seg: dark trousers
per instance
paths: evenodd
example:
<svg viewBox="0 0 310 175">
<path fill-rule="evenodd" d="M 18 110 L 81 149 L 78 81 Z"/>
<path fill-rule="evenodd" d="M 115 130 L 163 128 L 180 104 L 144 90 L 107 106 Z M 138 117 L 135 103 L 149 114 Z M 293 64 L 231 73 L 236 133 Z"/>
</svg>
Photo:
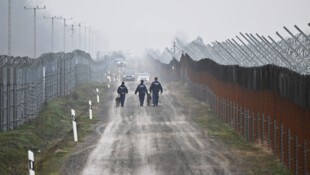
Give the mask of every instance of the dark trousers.
<svg viewBox="0 0 310 175">
<path fill-rule="evenodd" d="M 153 97 L 152 95 L 153 100 L 153 104 L 154 106 L 158 106 L 158 104 L 159 94 L 157 93 L 153 93 Z"/>
<path fill-rule="evenodd" d="M 143 94 L 139 94 L 140 107 L 141 106 L 143 106 L 144 101 L 145 97 L 145 93 Z"/>
<path fill-rule="evenodd" d="M 121 93 L 120 97 L 120 101 L 122 108 L 124 105 L 125 99 L 125 95 L 122 95 Z"/>
</svg>

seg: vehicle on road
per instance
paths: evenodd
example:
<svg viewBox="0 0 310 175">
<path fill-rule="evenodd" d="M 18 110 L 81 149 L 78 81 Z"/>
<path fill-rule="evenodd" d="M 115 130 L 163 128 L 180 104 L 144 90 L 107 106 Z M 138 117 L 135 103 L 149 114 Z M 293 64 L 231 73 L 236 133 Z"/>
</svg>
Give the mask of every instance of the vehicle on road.
<svg viewBox="0 0 310 175">
<path fill-rule="evenodd" d="M 150 81 L 150 77 L 149 73 L 145 72 L 142 72 L 138 73 L 137 79 L 139 83 L 141 81 L 139 80 L 144 80 L 145 82 L 149 82 Z"/>
<path fill-rule="evenodd" d="M 122 80 L 125 81 L 135 81 L 135 72 L 132 70 L 124 70 L 122 76 Z"/>
<path fill-rule="evenodd" d="M 126 62 L 124 61 L 118 61 L 117 64 L 118 67 L 125 67 L 126 66 Z"/>
</svg>

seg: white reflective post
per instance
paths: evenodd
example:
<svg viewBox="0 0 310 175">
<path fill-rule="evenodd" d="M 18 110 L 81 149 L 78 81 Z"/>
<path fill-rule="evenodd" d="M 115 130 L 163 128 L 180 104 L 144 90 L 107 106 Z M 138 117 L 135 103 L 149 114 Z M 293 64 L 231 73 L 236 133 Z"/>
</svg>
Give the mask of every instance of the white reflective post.
<svg viewBox="0 0 310 175">
<path fill-rule="evenodd" d="M 108 88 L 110 88 L 111 77 L 110 74 L 107 76 L 108 80 Z"/>
<path fill-rule="evenodd" d="M 92 119 L 92 103 L 89 99 L 89 118 Z"/>
<path fill-rule="evenodd" d="M 72 120 L 73 128 L 74 141 L 77 142 L 78 140 L 77 129 L 76 118 L 75 114 L 75 110 L 71 109 Z"/>
<path fill-rule="evenodd" d="M 71 112 L 72 120 L 75 121 L 75 110 L 73 109 L 71 109 Z"/>
<path fill-rule="evenodd" d="M 32 151 L 28 150 L 28 163 L 29 171 L 29 175 L 35 175 L 34 166 L 34 153 Z"/>
<path fill-rule="evenodd" d="M 97 96 L 97 100 L 98 104 L 100 101 L 99 96 L 99 92 L 98 88 L 96 88 Z"/>
</svg>

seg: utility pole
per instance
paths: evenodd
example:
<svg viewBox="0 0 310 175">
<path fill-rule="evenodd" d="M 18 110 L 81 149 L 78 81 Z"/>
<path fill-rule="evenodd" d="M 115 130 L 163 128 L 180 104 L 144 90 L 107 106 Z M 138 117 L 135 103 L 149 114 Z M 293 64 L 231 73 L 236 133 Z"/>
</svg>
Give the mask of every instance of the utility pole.
<svg viewBox="0 0 310 175">
<path fill-rule="evenodd" d="M 91 51 L 93 55 L 95 55 L 94 52 L 94 48 L 95 50 L 94 45 L 94 40 L 95 36 L 94 38 L 95 33 L 93 29 L 92 34 L 92 40 L 91 38 L 92 50 Z"/>
<path fill-rule="evenodd" d="M 11 0 L 8 0 L 8 56 L 11 56 Z"/>
<path fill-rule="evenodd" d="M 81 25 L 85 23 L 86 22 L 81 22 L 78 24 L 79 30 L 79 50 L 82 50 L 82 27 L 86 28 L 85 29 L 85 31 L 84 36 L 85 34 L 84 38 L 85 40 L 84 39 L 85 45 L 85 52 L 86 50 L 86 45 L 87 41 L 86 37 L 87 33 L 87 26 Z"/>
<path fill-rule="evenodd" d="M 71 32 L 71 46 L 72 52 L 74 49 L 74 27 L 79 25 L 76 25 L 72 24 L 70 29 L 69 29 Z"/>
<path fill-rule="evenodd" d="M 95 31 L 94 40 L 94 49 L 97 60 L 99 56 L 98 54 L 100 53 L 98 53 L 99 51 L 99 36 L 98 31 Z"/>
<path fill-rule="evenodd" d="M 36 58 L 36 11 L 42 9 L 46 9 L 46 6 L 42 7 L 37 6 L 35 7 L 27 8 L 29 7 L 24 6 L 24 9 L 27 10 L 33 10 L 34 12 L 34 58 Z"/>
<path fill-rule="evenodd" d="M 72 23 L 71 28 L 71 50 L 73 51 L 75 47 L 74 46 L 74 26 Z"/>
<path fill-rule="evenodd" d="M 80 22 L 78 26 L 79 28 L 79 50 L 81 50 L 81 28 L 82 26 Z M 86 33 L 85 32 L 85 34 L 86 34 Z"/>
<path fill-rule="evenodd" d="M 84 51 L 86 52 L 87 48 L 87 26 L 85 26 L 85 35 L 84 38 L 85 36 L 84 43 L 85 41 L 84 45 L 85 43 L 84 47 L 85 46 L 84 50 L 85 49 Z"/>
<path fill-rule="evenodd" d="M 60 19 L 62 18 L 60 17 L 55 17 L 57 16 L 52 17 L 48 17 L 44 16 L 44 19 L 51 19 L 52 25 L 52 29 L 51 44 L 51 51 L 53 54 L 54 50 L 54 20 L 57 19 L 55 20 Z"/>
<path fill-rule="evenodd" d="M 88 51 L 91 55 L 91 25 L 89 28 L 89 49 Z"/>
<path fill-rule="evenodd" d="M 67 27 L 66 22 L 68 20 L 72 20 L 72 18 L 64 18 L 60 17 L 64 20 L 64 24 L 63 37 L 63 51 L 66 52 L 66 25 Z"/>
</svg>

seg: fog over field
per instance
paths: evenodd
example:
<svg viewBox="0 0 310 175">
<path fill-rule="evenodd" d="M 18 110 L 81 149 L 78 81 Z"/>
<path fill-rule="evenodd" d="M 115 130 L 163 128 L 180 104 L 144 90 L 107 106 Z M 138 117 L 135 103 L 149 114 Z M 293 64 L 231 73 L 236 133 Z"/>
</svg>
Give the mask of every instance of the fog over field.
<svg viewBox="0 0 310 175">
<path fill-rule="evenodd" d="M 47 10 L 37 10 L 37 55 L 51 51 L 51 20 L 44 19 L 43 16 L 62 16 L 66 18 L 73 17 L 75 26 L 80 23 L 85 26 L 91 26 L 94 33 L 94 47 L 93 56 L 97 51 L 106 52 L 121 50 L 139 55 L 144 52 L 145 48 L 150 48 L 162 50 L 166 47 L 171 47 L 175 35 L 185 41 L 190 41 L 194 39 L 198 36 L 201 36 L 205 42 L 209 43 L 215 40 L 222 41 L 235 36 L 239 32 L 259 33 L 263 35 L 269 35 L 273 36 L 275 31 L 283 31 L 282 26 L 292 26 L 296 24 L 306 31 L 310 31 L 308 25 L 310 13 L 308 9 L 310 6 L 310 0 L 299 0 L 295 1 L 289 0 L 257 0 L 253 1 L 241 0 L 220 0 L 216 1 L 208 0 L 196 0 L 192 1 L 180 0 L 154 0 L 150 1 L 140 0 L 130 0 L 132 1 L 118 0 L 112 1 L 104 0 L 11 0 L 12 4 L 12 54 L 16 56 L 33 56 L 33 11 L 29 10 L 24 10 L 24 6 L 33 7 L 38 5 L 41 7 L 45 5 Z M 0 0 L 0 54 L 8 54 L 8 0 Z M 55 41 L 54 52 L 63 51 L 63 20 L 55 20 Z M 71 30 L 67 28 L 66 47 L 68 51 L 79 48 L 78 43 L 78 27 L 76 26 L 74 33 L 74 44 L 71 44 Z M 85 33 L 82 28 L 82 44 L 81 49 L 89 52 L 83 41 Z M 71 25 L 71 20 L 67 23 Z"/>
</svg>

